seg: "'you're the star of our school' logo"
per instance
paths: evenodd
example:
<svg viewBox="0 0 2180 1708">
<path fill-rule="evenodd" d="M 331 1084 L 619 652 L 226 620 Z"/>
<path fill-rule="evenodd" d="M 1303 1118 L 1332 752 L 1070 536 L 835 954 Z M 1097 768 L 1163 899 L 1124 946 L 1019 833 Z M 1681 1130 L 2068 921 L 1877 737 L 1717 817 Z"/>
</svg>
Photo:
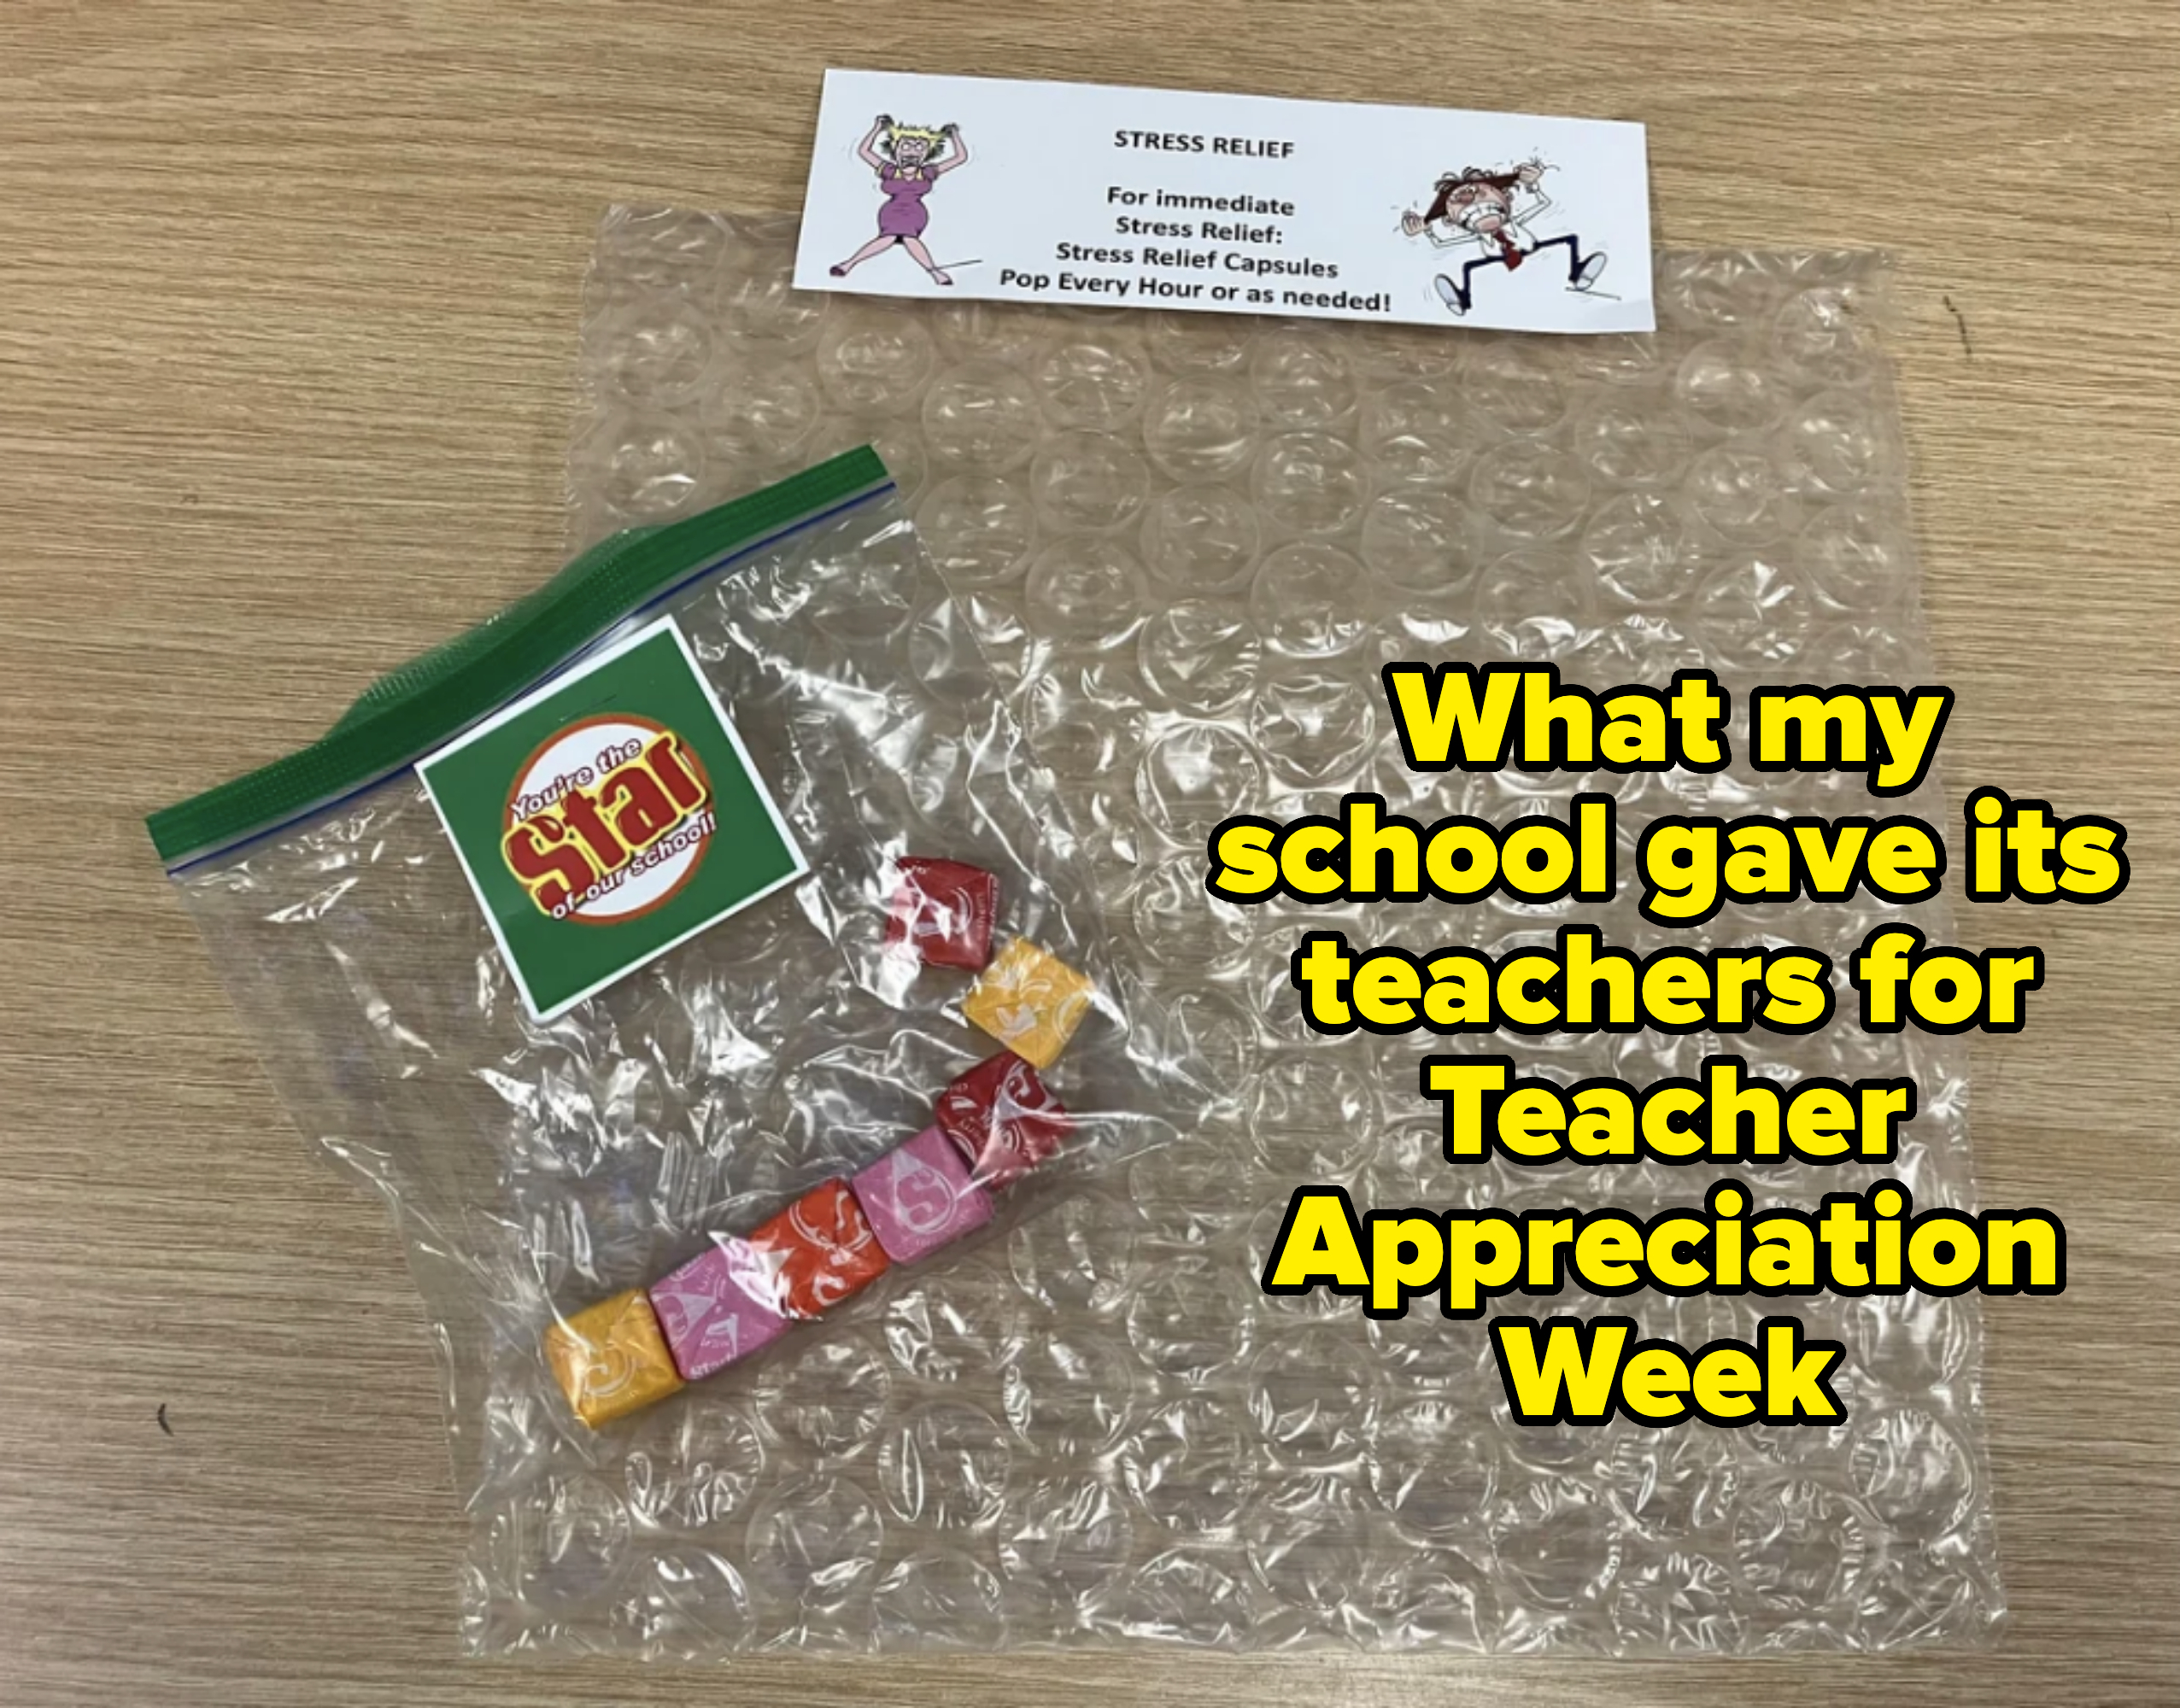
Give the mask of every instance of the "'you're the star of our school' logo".
<svg viewBox="0 0 2180 1708">
<path fill-rule="evenodd" d="M 550 1021 L 626 975 L 802 877 L 808 869 L 787 822 L 687 639 L 670 615 L 636 630 L 511 701 L 416 766 L 523 1002 L 535 1020 Z"/>
<path fill-rule="evenodd" d="M 558 733 L 529 757 L 507 797 L 502 857 L 538 909 L 552 919 L 607 924 L 634 918 L 665 904 L 695 874 L 717 828 L 710 785 L 700 764 L 672 730 L 642 716 L 614 713 L 585 720 Z"/>
</svg>

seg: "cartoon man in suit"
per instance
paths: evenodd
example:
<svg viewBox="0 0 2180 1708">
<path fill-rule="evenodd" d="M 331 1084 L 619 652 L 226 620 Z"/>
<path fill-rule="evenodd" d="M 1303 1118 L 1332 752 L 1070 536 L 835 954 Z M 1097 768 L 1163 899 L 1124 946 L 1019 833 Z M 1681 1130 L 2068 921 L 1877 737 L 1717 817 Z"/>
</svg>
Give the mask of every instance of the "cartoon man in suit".
<svg viewBox="0 0 2180 1708">
<path fill-rule="evenodd" d="M 1457 280 L 1448 272 L 1434 276 L 1434 288 L 1450 313 L 1464 316 L 1472 307 L 1475 276 L 1481 269 L 1497 266 L 1512 272 L 1555 249 L 1565 249 L 1569 290 L 1586 292 L 1592 288 L 1606 266 L 1607 256 L 1596 251 L 1585 254 L 1579 238 L 1571 234 L 1538 239 L 1530 229 L 1531 222 L 1554 204 L 1539 184 L 1547 164 L 1533 159 L 1509 172 L 1495 172 L 1471 166 L 1438 178 L 1428 211 L 1403 215 L 1402 230 L 1409 237 L 1425 236 L 1439 249 L 1450 250 L 1472 247 L 1480 252 L 1462 265 Z"/>
</svg>

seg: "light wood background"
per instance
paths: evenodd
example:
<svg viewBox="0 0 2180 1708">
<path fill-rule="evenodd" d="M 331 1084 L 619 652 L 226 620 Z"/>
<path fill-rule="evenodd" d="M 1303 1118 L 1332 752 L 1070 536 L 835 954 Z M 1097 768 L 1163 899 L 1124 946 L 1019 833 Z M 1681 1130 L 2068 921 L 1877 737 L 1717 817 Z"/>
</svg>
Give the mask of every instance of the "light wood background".
<svg viewBox="0 0 2180 1708">
<path fill-rule="evenodd" d="M 1519 0 L 1504 6 L 1228 0 L 876 4 L 8 0 L 0 23 L 0 1700 L 10 1704 L 1080 1703 L 1650 1704 L 2145 1703 L 2180 1700 L 2180 1336 L 2174 1325 L 2180 1143 L 2174 1132 L 2180 755 L 2179 15 L 2170 0 Z M 1907 266 L 1900 355 L 1932 630 L 1961 699 L 1946 744 L 1953 789 L 1984 780 L 2128 823 L 2135 882 L 2103 909 L 1975 910 L 1980 941 L 2042 940 L 2054 965 L 2026 1034 L 1976 1049 L 1975 1140 L 1985 1202 L 2052 1207 L 2072 1227 L 2072 1288 L 2061 1300 L 1995 1303 L 1987 1387 L 2011 1624 L 1991 1652 L 1681 1665 L 1074 1657 L 880 1665 L 765 1660 L 701 1674 L 456 1663 L 452 1619 L 459 1532 L 420 1312 L 375 1205 L 310 1161 L 272 1096 L 140 829 L 144 810 L 314 735 L 369 676 L 529 587 L 556 564 L 578 280 L 601 205 L 616 196 L 755 209 L 795 206 L 820 68 L 832 62 L 1506 108 L 1647 120 L 1663 242 L 1885 246 Z"/>
</svg>

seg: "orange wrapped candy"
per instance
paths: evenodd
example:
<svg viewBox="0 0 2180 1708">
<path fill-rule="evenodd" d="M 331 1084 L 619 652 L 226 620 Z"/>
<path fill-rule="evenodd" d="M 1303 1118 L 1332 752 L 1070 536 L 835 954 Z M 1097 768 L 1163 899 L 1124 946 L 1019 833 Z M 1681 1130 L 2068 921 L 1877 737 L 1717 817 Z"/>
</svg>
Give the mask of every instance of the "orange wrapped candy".
<svg viewBox="0 0 2180 1708">
<path fill-rule="evenodd" d="M 878 1278 L 891 1263 L 870 1223 L 846 1180 L 824 1181 L 747 1237 L 773 1278 L 776 1296 L 768 1301 L 784 1316 L 813 1319 Z"/>
</svg>

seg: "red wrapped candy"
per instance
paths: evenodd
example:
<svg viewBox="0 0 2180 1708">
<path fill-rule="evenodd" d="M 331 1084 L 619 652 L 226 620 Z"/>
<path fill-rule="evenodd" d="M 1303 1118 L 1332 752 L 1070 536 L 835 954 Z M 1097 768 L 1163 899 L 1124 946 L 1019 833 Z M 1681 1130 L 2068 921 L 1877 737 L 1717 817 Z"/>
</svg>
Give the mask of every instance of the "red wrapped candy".
<svg viewBox="0 0 2180 1708">
<path fill-rule="evenodd" d="M 886 934 L 888 945 L 911 947 L 924 963 L 976 971 L 989 962 L 999 904 L 999 882 L 993 874 L 971 865 L 951 860 L 910 856 L 898 861 L 899 883 L 892 900 Z"/>
<path fill-rule="evenodd" d="M 976 1065 L 950 1083 L 935 1101 L 935 1122 L 968 1163 L 972 1179 L 979 1184 L 997 1187 L 1011 1183 L 1056 1152 L 1074 1128 L 1072 1119 L 1029 1063 L 1011 1052 L 1001 1052 Z"/>
<path fill-rule="evenodd" d="M 889 1260 L 847 1182 L 836 1179 L 820 1184 L 747 1236 L 771 1280 L 774 1305 L 782 1313 L 792 1317 L 813 1318 L 872 1283 L 888 1268 Z"/>
</svg>

